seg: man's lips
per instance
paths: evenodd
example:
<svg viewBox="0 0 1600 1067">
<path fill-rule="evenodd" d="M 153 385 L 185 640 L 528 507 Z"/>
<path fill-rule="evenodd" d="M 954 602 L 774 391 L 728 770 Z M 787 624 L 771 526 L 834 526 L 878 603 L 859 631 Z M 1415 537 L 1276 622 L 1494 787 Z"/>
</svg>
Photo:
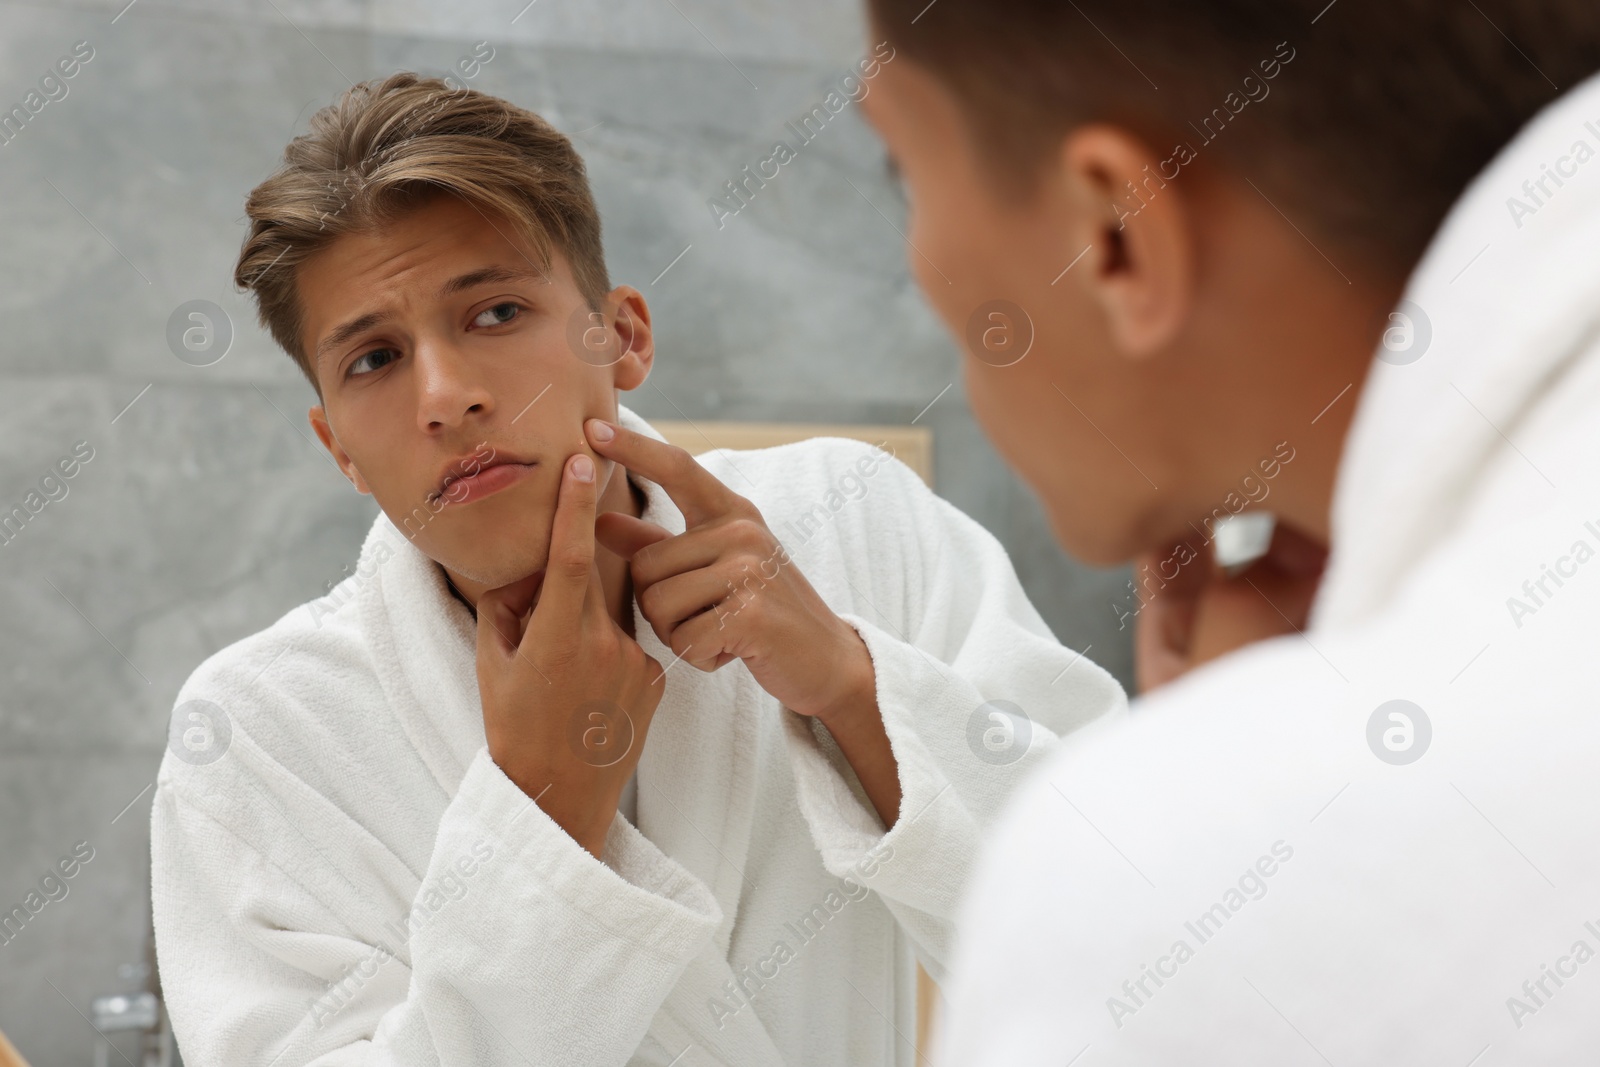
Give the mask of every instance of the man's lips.
<svg viewBox="0 0 1600 1067">
<path fill-rule="evenodd" d="M 515 484 L 534 470 L 535 464 L 504 462 L 482 468 L 479 473 L 453 480 L 447 485 L 441 497 L 448 503 L 456 505 L 469 503 L 498 492 Z"/>
<path fill-rule="evenodd" d="M 466 504 L 498 492 L 513 485 L 529 474 L 537 465 L 537 461 L 520 461 L 513 457 L 495 454 L 486 459 L 478 453 L 461 460 L 455 461 L 448 466 L 431 499 L 447 504 Z"/>
</svg>

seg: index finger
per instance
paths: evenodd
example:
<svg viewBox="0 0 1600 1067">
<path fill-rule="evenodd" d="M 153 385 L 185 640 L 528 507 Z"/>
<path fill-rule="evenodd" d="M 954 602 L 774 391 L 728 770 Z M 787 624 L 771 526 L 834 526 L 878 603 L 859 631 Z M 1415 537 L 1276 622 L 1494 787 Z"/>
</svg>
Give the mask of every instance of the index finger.
<svg viewBox="0 0 1600 1067">
<path fill-rule="evenodd" d="M 535 619 L 574 619 L 580 612 L 588 591 L 595 552 L 594 528 L 597 500 L 595 463 L 586 455 L 578 452 L 564 464 L 549 544 L 544 580 L 534 615 Z"/>
<path fill-rule="evenodd" d="M 599 419 L 588 419 L 585 424 L 586 436 L 597 452 L 661 486 L 683 514 L 689 527 L 730 511 L 742 499 L 702 466 L 685 450 Z"/>
</svg>

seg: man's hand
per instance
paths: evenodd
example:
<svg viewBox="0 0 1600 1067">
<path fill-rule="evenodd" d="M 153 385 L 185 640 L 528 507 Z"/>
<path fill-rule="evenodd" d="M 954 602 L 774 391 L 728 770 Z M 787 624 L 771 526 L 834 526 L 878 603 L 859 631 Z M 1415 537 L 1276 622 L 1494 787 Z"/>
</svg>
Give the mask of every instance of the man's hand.
<svg viewBox="0 0 1600 1067">
<path fill-rule="evenodd" d="M 1205 663 L 1251 643 L 1300 631 L 1305 626 L 1326 558 L 1327 549 L 1280 521 L 1276 527 L 1268 553 L 1231 578 L 1215 567 L 1208 545 L 1142 607 L 1135 619 L 1134 641 L 1136 688 L 1144 693 Z M 1135 574 L 1141 573 L 1146 563 L 1154 572 L 1162 555 L 1156 554 L 1135 560 Z"/>
<path fill-rule="evenodd" d="M 593 418 L 585 425 L 588 439 L 597 452 L 661 486 L 683 513 L 687 530 L 676 536 L 654 524 L 613 511 L 599 517 L 596 539 L 629 562 L 639 608 L 659 639 L 690 666 L 708 673 L 740 658 L 763 689 L 792 711 L 819 719 L 836 740 L 887 827 L 895 824 L 901 799 L 898 772 L 877 705 L 875 670 L 860 635 L 829 608 L 788 556 L 754 504 L 730 490 L 684 450 Z"/>
<path fill-rule="evenodd" d="M 708 673 L 741 658 L 764 689 L 797 713 L 827 720 L 874 682 L 870 657 L 856 632 L 833 612 L 804 578 L 751 502 L 730 490 L 682 449 L 597 420 L 588 421 L 588 436 L 596 451 L 660 485 L 684 514 L 687 532 L 675 537 L 657 525 L 613 511 L 602 516 L 594 531 L 599 542 L 629 562 L 636 596 L 642 613 L 660 640 L 691 666 Z M 609 440 L 598 426 L 615 432 Z"/>
<path fill-rule="evenodd" d="M 477 671 L 489 753 L 499 767 L 580 845 L 599 857 L 623 789 L 638 762 L 649 724 L 664 691 L 663 670 L 610 616 L 594 559 L 597 492 L 594 461 L 581 454 L 570 457 L 565 467 L 553 527 L 546 571 L 482 595 L 477 604 Z"/>
</svg>

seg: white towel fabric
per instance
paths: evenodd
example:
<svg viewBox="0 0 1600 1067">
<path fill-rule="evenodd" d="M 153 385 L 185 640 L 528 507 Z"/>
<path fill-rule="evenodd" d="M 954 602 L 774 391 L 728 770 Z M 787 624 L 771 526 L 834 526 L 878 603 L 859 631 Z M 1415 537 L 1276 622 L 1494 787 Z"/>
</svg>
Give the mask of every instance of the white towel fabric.
<svg viewBox="0 0 1600 1067">
<path fill-rule="evenodd" d="M 175 743 L 161 767 L 151 823 L 155 928 L 161 976 L 182 1054 L 194 1067 L 398 1065 L 827 1067 L 913 1063 L 915 959 L 942 976 L 953 908 L 985 828 L 1009 791 L 1069 730 L 1126 707 L 1121 689 L 1104 671 L 1058 644 L 1025 596 L 999 543 L 896 461 L 858 442 L 828 439 L 755 452 L 711 452 L 703 465 L 757 505 L 817 591 L 862 635 L 875 664 L 878 699 L 901 774 L 902 816 L 888 834 L 829 736 L 766 695 L 737 661 L 711 675 L 673 666 L 637 771 L 637 828 L 617 815 L 601 862 L 582 849 L 501 773 L 486 751 L 474 666 L 474 623 L 435 565 L 380 515 L 354 574 L 330 594 L 206 660 L 180 692 L 174 722 L 195 744 Z M 976 712 L 988 700 L 1010 701 L 1031 718 L 1031 744 L 1015 763 L 989 751 L 1008 723 Z M 657 485 L 644 482 L 647 519 L 681 532 L 684 518 Z M 641 644 L 665 666 L 675 658 L 636 617 Z M 660 438 L 626 409 L 623 424 Z"/>
<path fill-rule="evenodd" d="M 1600 119 L 1600 80 L 1591 80 L 1545 110 L 1478 179 L 1453 211 L 1411 280 L 1402 310 L 1432 332 L 1426 347 L 1376 361 L 1346 447 L 1335 499 L 1332 558 L 1307 631 L 1232 655 L 1134 704 L 1133 713 L 1077 733 L 1007 808 L 964 910 L 939 1060 L 964 1067 L 1298 1064 L 1574 1064 L 1590 1061 L 1600 1029 L 1600 665 Z M 1432 728 L 1424 749 L 1421 717 L 1388 701 L 1412 702 Z"/>
</svg>

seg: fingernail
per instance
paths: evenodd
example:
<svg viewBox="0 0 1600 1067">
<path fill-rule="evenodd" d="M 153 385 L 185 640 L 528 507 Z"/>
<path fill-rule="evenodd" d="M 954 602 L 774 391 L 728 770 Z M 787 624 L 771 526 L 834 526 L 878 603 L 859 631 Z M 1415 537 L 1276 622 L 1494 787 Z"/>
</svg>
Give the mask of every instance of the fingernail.
<svg viewBox="0 0 1600 1067">
<path fill-rule="evenodd" d="M 570 466 L 571 473 L 577 481 L 585 483 L 592 482 L 594 478 L 595 470 L 592 460 L 586 455 L 580 454 L 575 457 Z"/>
<path fill-rule="evenodd" d="M 597 419 L 591 419 L 589 425 L 589 432 L 592 439 L 601 443 L 609 442 L 615 438 L 615 429 L 604 421 Z"/>
</svg>

